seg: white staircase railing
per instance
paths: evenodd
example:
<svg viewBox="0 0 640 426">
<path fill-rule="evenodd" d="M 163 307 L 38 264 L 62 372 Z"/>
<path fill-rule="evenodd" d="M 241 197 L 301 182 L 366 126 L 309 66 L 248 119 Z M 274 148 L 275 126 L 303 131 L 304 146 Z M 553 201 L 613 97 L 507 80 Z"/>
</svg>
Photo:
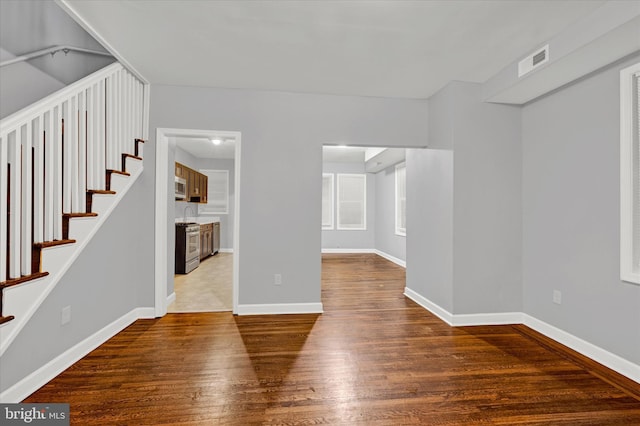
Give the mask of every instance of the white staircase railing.
<svg viewBox="0 0 640 426">
<path fill-rule="evenodd" d="M 135 154 L 135 139 L 145 139 L 146 133 L 148 87 L 120 64 L 114 63 L 18 112 L 0 121 L 0 284 L 33 274 L 32 257 L 33 244 L 63 240 L 63 215 L 71 213 L 85 213 L 87 190 L 105 190 L 105 174 L 107 169 L 120 170 L 124 153 Z"/>
</svg>

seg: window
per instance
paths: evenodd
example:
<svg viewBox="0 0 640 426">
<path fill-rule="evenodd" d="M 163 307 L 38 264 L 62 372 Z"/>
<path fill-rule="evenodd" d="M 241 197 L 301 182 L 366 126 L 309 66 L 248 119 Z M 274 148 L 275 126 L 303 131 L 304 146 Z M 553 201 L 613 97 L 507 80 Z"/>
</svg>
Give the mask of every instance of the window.
<svg viewBox="0 0 640 426">
<path fill-rule="evenodd" d="M 337 174 L 337 217 L 338 215 L 337 229 L 342 230 L 366 230 L 366 174 Z"/>
<path fill-rule="evenodd" d="M 640 62 L 621 71 L 620 85 L 621 119 L 621 230 L 621 280 L 640 284 Z"/>
<path fill-rule="evenodd" d="M 330 173 L 323 173 L 322 182 L 322 230 L 330 230 L 334 228 L 334 175 Z"/>
<path fill-rule="evenodd" d="M 203 215 L 228 214 L 229 198 L 229 170 L 200 170 L 200 172 L 206 175 L 208 179 L 207 203 L 198 205 L 199 214 Z"/>
<path fill-rule="evenodd" d="M 395 232 L 397 235 L 406 236 L 406 166 L 404 162 L 395 166 Z"/>
</svg>

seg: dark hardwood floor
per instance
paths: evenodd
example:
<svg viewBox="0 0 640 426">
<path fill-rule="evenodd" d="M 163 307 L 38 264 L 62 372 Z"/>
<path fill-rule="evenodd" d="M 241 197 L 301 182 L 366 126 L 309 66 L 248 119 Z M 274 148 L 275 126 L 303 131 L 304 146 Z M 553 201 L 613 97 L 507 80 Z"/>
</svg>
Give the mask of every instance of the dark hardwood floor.
<svg viewBox="0 0 640 426">
<path fill-rule="evenodd" d="M 260 424 L 401 425 L 640 425 L 640 401 L 638 384 L 629 381 L 626 388 L 614 386 L 589 370 L 589 364 L 581 363 L 521 326 L 451 327 L 402 295 L 405 280 L 404 269 L 374 255 L 324 255 L 322 297 L 325 313 L 320 315 L 247 316 L 237 318 L 228 313 L 170 314 L 158 320 L 139 320 L 61 374 L 25 401 L 30 402 L 70 402 L 73 425 L 256 425 Z"/>
</svg>

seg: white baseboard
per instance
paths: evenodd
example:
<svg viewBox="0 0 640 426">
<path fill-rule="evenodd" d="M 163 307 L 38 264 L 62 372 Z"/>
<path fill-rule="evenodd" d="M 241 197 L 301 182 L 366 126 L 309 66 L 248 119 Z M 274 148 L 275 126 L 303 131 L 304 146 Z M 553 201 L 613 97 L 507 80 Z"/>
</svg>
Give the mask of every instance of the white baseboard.
<svg viewBox="0 0 640 426">
<path fill-rule="evenodd" d="M 379 250 L 375 249 L 374 251 L 377 255 L 382 257 L 402 267 L 406 268 L 406 261 L 403 260 L 398 258 Z"/>
<path fill-rule="evenodd" d="M 289 304 L 242 304 L 238 305 L 238 315 L 264 315 L 287 314 L 300 314 L 323 313 L 323 307 L 322 303 L 293 303 Z"/>
<path fill-rule="evenodd" d="M 0 394 L 0 403 L 13 403 L 21 401 L 54 378 L 65 370 L 138 319 L 155 317 L 155 308 L 136 308 L 106 326 L 97 332 L 77 344 L 58 356 Z"/>
<path fill-rule="evenodd" d="M 405 287 L 404 295 L 418 304 L 445 322 L 449 325 L 453 325 L 453 315 L 443 308 L 427 299 L 418 293 L 414 291 L 407 287 Z"/>
<path fill-rule="evenodd" d="M 636 364 L 608 351 L 558 328 L 526 314 L 523 314 L 523 324 L 532 329 L 546 336 L 611 369 L 640 384 L 640 365 Z"/>
<path fill-rule="evenodd" d="M 139 307 L 141 308 L 136 308 L 135 311 L 137 314 L 137 318 L 135 319 L 149 319 L 158 318 L 155 314 L 155 308 L 153 307 Z"/>
<path fill-rule="evenodd" d="M 556 341 L 636 382 L 640 383 L 640 365 L 636 364 L 582 339 L 527 314 L 519 312 L 501 313 L 466 314 L 452 314 L 441 307 L 412 290 L 405 287 L 405 295 L 450 325 L 455 326 L 497 325 L 516 324 L 522 324 Z"/>
<path fill-rule="evenodd" d="M 233 248 L 220 248 L 219 251 L 221 253 L 232 253 L 234 252 Z"/>
<path fill-rule="evenodd" d="M 521 324 L 523 323 L 523 314 L 519 312 L 509 312 L 505 313 L 490 313 L 468 314 L 453 314 L 453 326 L 468 326 L 491 325 L 498 325 Z"/>
<path fill-rule="evenodd" d="M 355 248 L 322 248 L 321 252 L 328 254 L 374 254 L 376 249 Z"/>
<path fill-rule="evenodd" d="M 402 260 L 384 252 L 376 249 L 366 248 L 322 248 L 320 253 L 327 254 L 376 254 L 398 265 L 406 268 L 406 262 Z"/>
<path fill-rule="evenodd" d="M 168 295 L 167 298 L 166 305 L 168 306 L 176 300 L 176 295 L 175 291 L 171 293 L 173 294 Z"/>
</svg>

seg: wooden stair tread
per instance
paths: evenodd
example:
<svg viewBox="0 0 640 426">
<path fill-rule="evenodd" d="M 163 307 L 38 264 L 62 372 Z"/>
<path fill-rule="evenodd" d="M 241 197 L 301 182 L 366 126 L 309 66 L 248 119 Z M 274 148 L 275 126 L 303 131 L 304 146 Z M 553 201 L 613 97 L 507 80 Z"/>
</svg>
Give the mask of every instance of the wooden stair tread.
<svg viewBox="0 0 640 426">
<path fill-rule="evenodd" d="M 47 241 L 38 243 L 34 243 L 34 247 L 40 249 L 62 245 L 75 243 L 77 241 L 73 239 L 61 239 L 63 240 L 59 240 Z"/>
<path fill-rule="evenodd" d="M 90 194 L 108 194 L 115 195 L 116 193 L 115 191 L 109 190 L 87 190 L 87 193 Z"/>
<path fill-rule="evenodd" d="M 47 276 L 50 273 L 46 272 L 37 272 L 29 275 L 18 277 L 20 278 L 11 279 L 6 281 L 0 282 L 0 288 L 6 288 L 20 284 L 37 279 Z"/>
<path fill-rule="evenodd" d="M 12 315 L 8 315 L 10 316 L 0 316 L 0 324 L 3 324 L 8 322 L 14 319 L 15 317 Z"/>
<path fill-rule="evenodd" d="M 90 212 L 86 213 L 79 212 L 77 213 L 63 213 L 63 218 L 75 218 L 90 217 L 94 217 L 98 216 L 98 214 L 94 212 Z"/>
</svg>

